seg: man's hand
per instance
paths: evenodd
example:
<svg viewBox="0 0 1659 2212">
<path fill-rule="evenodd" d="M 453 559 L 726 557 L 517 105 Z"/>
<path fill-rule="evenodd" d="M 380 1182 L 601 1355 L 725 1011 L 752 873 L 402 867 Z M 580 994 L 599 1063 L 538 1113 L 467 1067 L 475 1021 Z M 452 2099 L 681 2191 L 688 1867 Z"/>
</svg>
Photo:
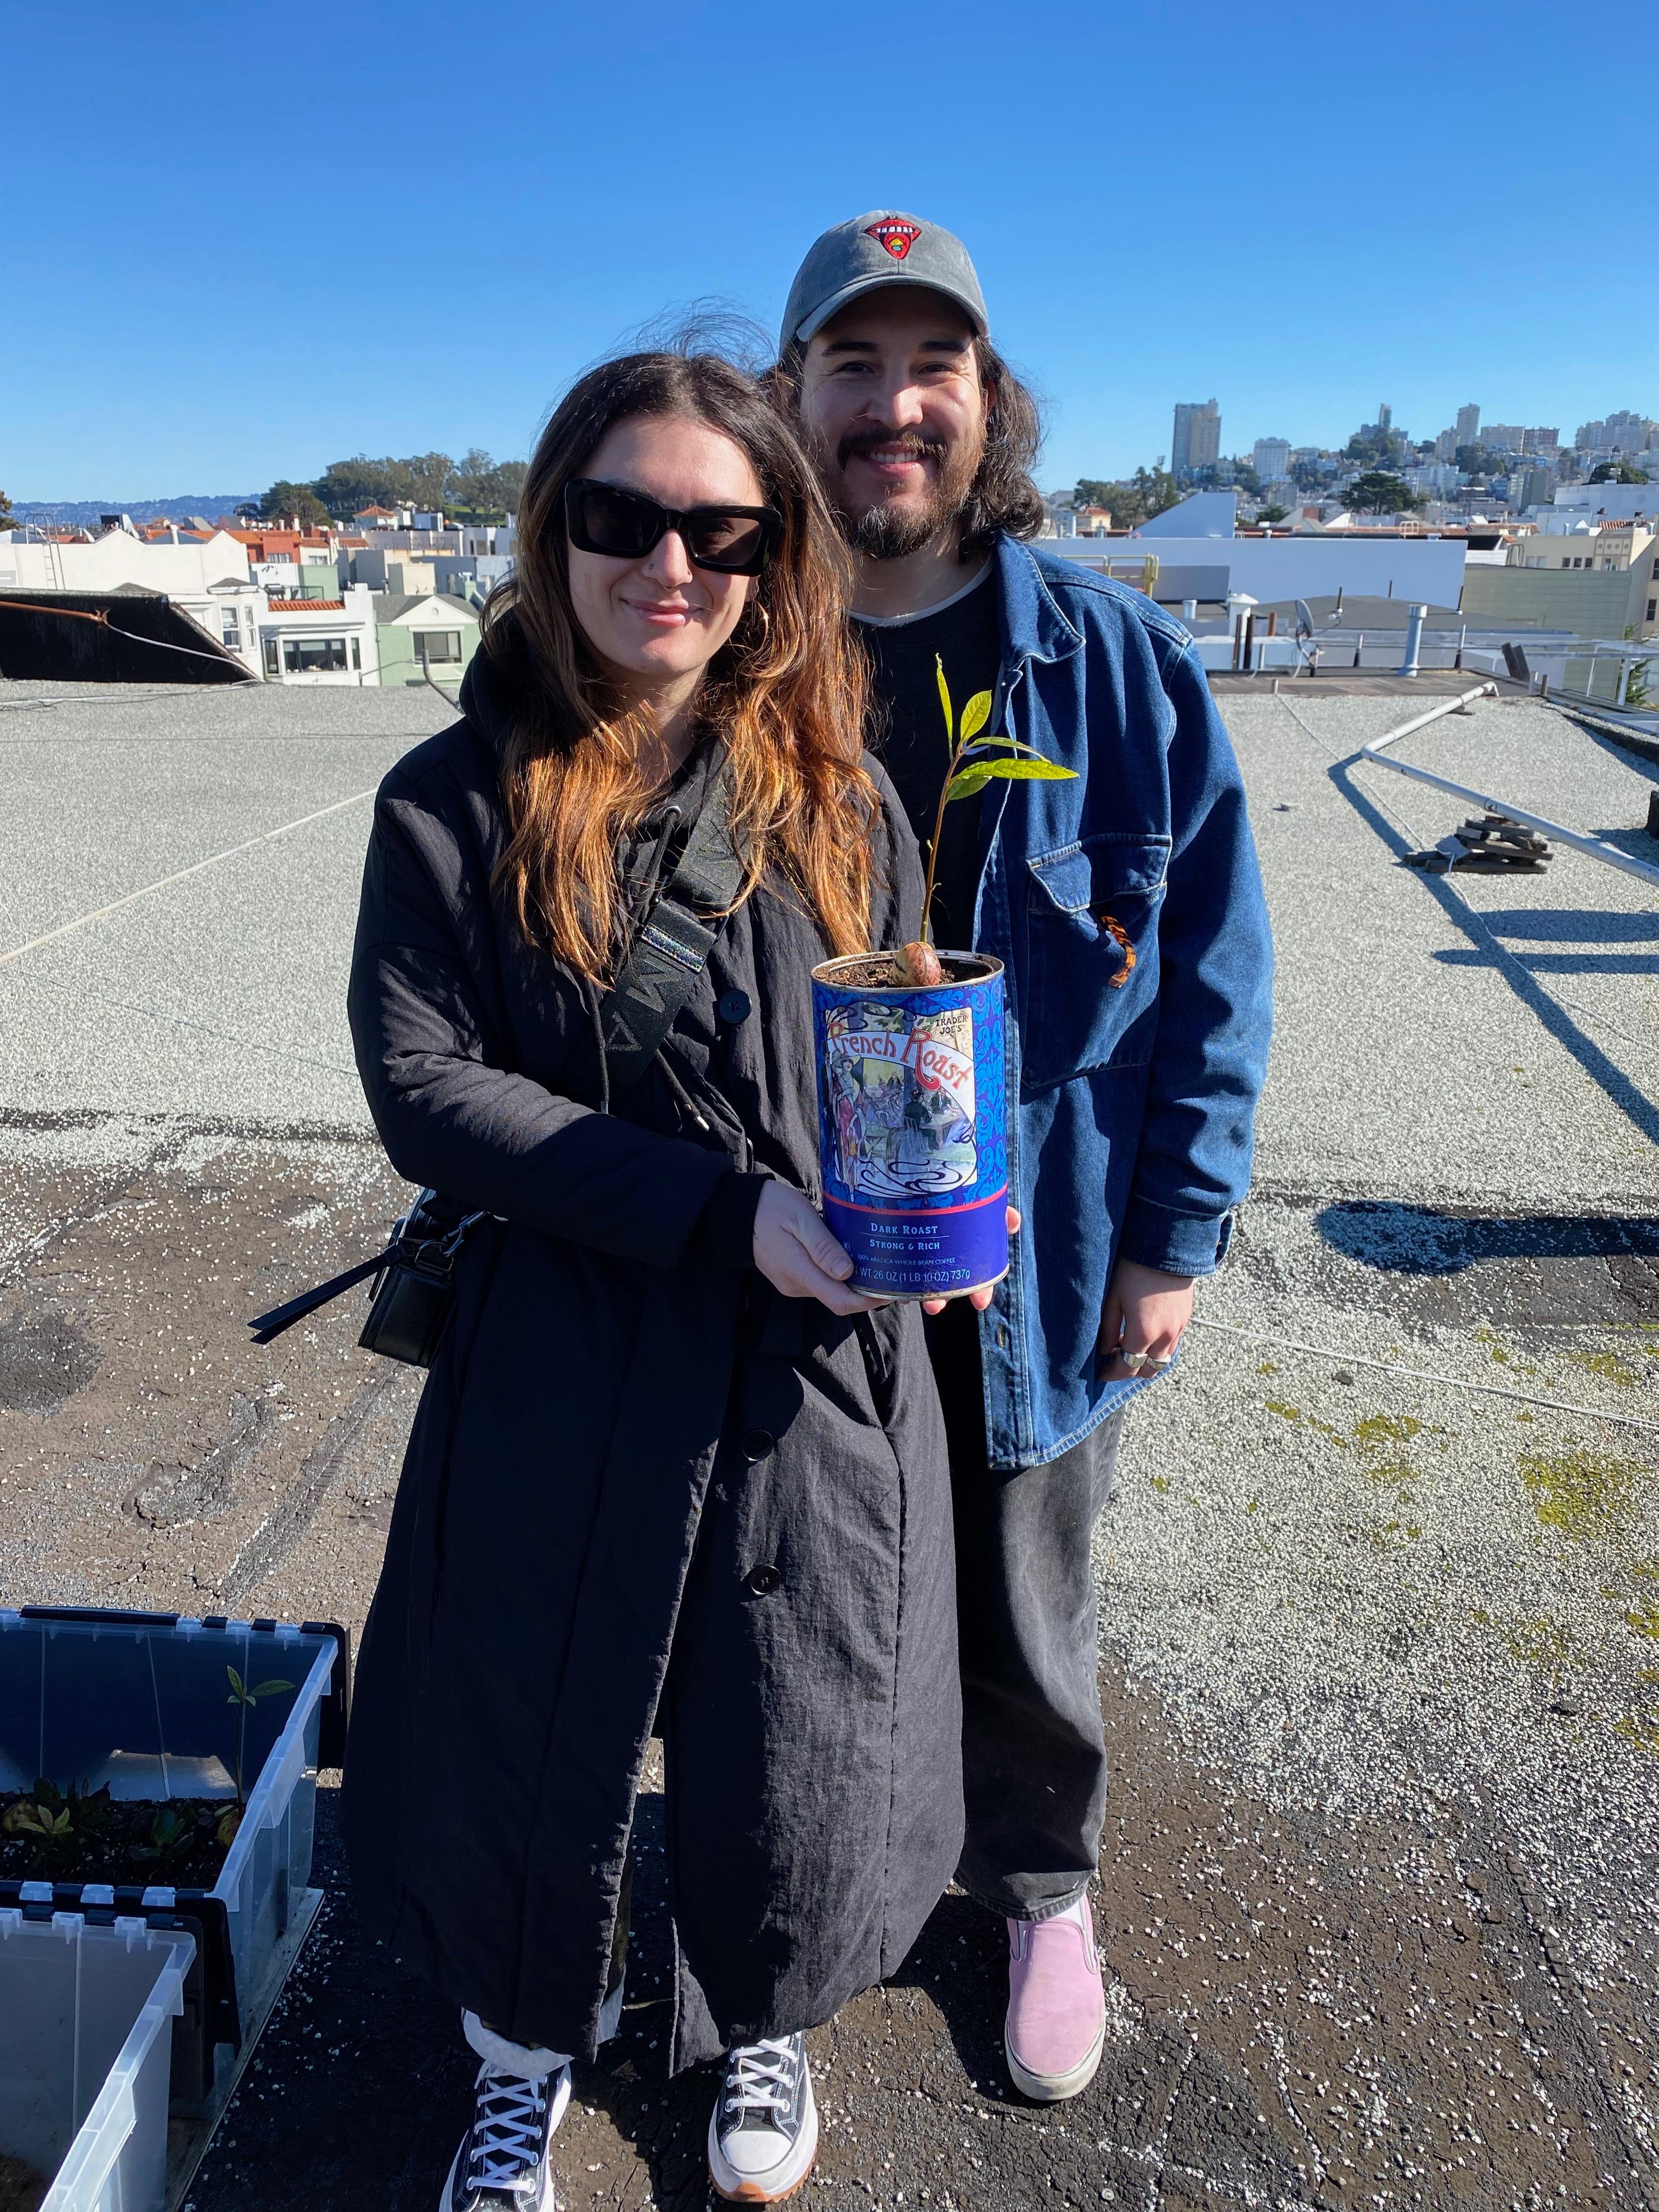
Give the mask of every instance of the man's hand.
<svg viewBox="0 0 1659 2212">
<path fill-rule="evenodd" d="M 1111 1279 L 1097 1348 L 1097 1380 L 1117 1382 L 1158 1373 L 1169 1363 L 1192 1316 L 1195 1279 L 1120 1260 Z"/>
<path fill-rule="evenodd" d="M 787 1297 L 814 1297 L 836 1315 L 848 1316 L 871 1310 L 887 1302 L 846 1288 L 846 1279 L 854 1271 L 854 1261 L 828 1228 L 820 1216 L 800 1193 L 775 1180 L 769 1181 L 762 1193 L 755 1218 L 753 1244 L 755 1266 Z"/>
<path fill-rule="evenodd" d="M 971 1305 L 978 1311 L 985 1311 L 993 1301 L 995 1285 L 990 1285 L 975 1290 L 966 1294 Z M 945 1297 L 921 1300 L 923 1312 L 932 1315 L 942 1311 L 950 1300 Z M 1022 1218 L 1018 1209 L 1011 1206 L 1007 1209 L 1007 1230 L 1012 1237 L 1021 1227 Z"/>
</svg>

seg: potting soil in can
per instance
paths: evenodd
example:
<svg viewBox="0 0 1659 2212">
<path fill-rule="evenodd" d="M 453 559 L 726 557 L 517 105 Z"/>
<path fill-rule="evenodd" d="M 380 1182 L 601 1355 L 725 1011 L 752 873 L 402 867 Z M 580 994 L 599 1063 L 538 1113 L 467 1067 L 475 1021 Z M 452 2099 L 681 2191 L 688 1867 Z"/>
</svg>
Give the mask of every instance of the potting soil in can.
<svg viewBox="0 0 1659 2212">
<path fill-rule="evenodd" d="M 851 956 L 824 963 L 812 972 L 824 1217 L 854 1261 L 854 1287 L 904 1299 L 960 1293 L 995 1282 L 1008 1270 L 1006 1091 L 1002 967 L 982 955 L 943 953 L 946 981 L 937 986 L 900 986 L 885 981 L 886 956 Z"/>
</svg>

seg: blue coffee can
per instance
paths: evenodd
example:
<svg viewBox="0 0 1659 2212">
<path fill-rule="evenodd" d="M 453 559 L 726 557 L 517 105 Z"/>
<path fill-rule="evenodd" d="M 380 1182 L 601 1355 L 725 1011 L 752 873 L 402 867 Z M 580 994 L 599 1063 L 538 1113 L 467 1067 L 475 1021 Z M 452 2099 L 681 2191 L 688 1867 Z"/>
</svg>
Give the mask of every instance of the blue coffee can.
<svg viewBox="0 0 1659 2212">
<path fill-rule="evenodd" d="M 946 980 L 938 985 L 894 985 L 889 955 L 854 955 L 823 963 L 811 973 L 825 1222 L 854 1260 L 854 1286 L 884 1297 L 911 1299 L 960 1294 L 1000 1280 L 1008 1268 L 1006 1069 L 1002 965 L 984 955 L 943 952 L 939 956 Z"/>
</svg>

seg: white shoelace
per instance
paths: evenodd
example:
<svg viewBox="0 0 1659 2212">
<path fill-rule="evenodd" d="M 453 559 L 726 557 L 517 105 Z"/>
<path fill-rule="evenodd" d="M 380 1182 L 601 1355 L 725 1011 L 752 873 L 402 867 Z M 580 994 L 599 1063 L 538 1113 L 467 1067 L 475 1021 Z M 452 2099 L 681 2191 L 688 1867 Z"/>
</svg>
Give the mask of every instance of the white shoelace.
<svg viewBox="0 0 1659 2212">
<path fill-rule="evenodd" d="M 544 2123 L 549 2081 L 491 2073 L 478 2087 L 467 2180 L 471 2187 L 527 2191 L 538 2185 Z"/>
<path fill-rule="evenodd" d="M 792 2039 L 773 2039 L 732 2049 L 729 2057 L 722 2106 L 726 2113 L 787 2112 L 793 2100 L 793 2080 L 798 2063 Z"/>
</svg>

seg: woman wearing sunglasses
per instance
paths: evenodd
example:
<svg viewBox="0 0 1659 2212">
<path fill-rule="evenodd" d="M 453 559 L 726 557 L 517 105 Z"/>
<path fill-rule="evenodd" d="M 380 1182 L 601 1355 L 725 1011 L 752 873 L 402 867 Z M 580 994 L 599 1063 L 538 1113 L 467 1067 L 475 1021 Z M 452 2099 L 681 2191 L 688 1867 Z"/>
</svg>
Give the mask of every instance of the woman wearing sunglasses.
<svg viewBox="0 0 1659 2212">
<path fill-rule="evenodd" d="M 845 1287 L 851 1265 L 816 1212 L 818 1150 L 808 975 L 828 954 L 906 941 L 919 922 L 920 874 L 901 812 L 862 749 L 862 676 L 843 636 L 842 551 L 806 462 L 749 380 L 715 357 L 655 354 L 622 359 L 582 378 L 552 416 L 527 475 L 515 578 L 491 600 L 456 726 L 410 753 L 382 785 L 368 855 L 349 1006 L 374 1119 L 398 1171 L 485 1220 L 465 1241 L 453 1310 L 417 1416 L 356 1680 L 345 1813 L 356 1876 L 376 1932 L 458 2003 L 481 2062 L 473 2118 L 445 2187 L 444 2212 L 549 2212 L 570 2068 L 618 2029 L 626 1952 L 630 1826 L 649 1737 L 661 1735 L 675 1981 L 671 2066 L 726 2057 L 708 2141 L 713 2182 L 726 2198 L 766 2203 L 793 2192 L 811 2166 L 817 2128 L 801 2033 L 896 1967 L 951 1876 L 962 1834 L 950 1502 L 941 1420 L 915 1307 L 876 1305 Z"/>
</svg>

